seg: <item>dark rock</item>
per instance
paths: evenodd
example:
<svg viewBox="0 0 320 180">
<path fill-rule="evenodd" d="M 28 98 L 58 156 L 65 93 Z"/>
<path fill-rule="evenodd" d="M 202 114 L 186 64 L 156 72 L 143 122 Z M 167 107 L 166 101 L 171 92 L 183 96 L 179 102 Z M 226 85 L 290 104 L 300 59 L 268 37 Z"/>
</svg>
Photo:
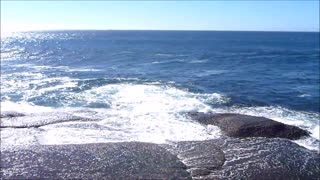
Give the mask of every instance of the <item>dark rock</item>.
<svg viewBox="0 0 320 180">
<path fill-rule="evenodd" d="M 281 179 L 319 179 L 320 175 L 320 154 L 316 153 L 298 145 L 295 143 L 285 139 L 253 137 L 254 138 L 222 138 L 214 140 L 209 140 L 201 142 L 197 141 L 191 142 L 179 142 L 172 145 L 172 149 L 168 149 L 179 156 L 182 162 L 186 162 L 189 171 L 194 179 L 268 179 L 272 180 Z M 183 156 L 187 150 L 189 156 Z M 206 159 L 210 153 L 212 157 L 207 160 Z M 215 147 L 211 151 L 209 147 Z M 201 149 L 203 151 L 197 151 Z"/>
<path fill-rule="evenodd" d="M 90 179 L 191 179 L 190 175 L 186 170 L 186 166 L 174 155 L 159 145 L 147 143 L 128 142 L 122 143 L 94 144 L 70 145 L 40 146 L 34 146 L 16 151 L 13 149 L 9 149 L 1 151 L 1 179 Z"/>
<path fill-rule="evenodd" d="M 95 119 L 91 119 L 78 116 L 76 116 L 66 113 L 56 112 L 58 113 L 41 113 L 31 114 L 27 116 L 19 116 L 7 118 L 1 118 L 1 124 L 0 128 L 28 128 L 33 127 L 35 128 L 47 125 L 60 123 L 64 122 L 79 121 L 85 122 L 92 121 L 96 121 Z"/>
<path fill-rule="evenodd" d="M 226 161 L 224 165 L 222 166 L 221 171 L 215 171 L 210 175 L 218 177 L 224 176 L 233 179 L 239 179 L 239 177 L 246 179 L 273 179 L 271 180 L 280 179 L 319 179 L 320 175 L 320 155 L 305 148 L 300 146 L 295 143 L 285 139 L 254 138 L 249 138 L 245 139 L 228 139 L 220 146 L 225 153 Z"/>
<path fill-rule="evenodd" d="M 193 178 L 205 176 L 210 174 L 214 170 L 220 168 L 224 164 L 225 160 L 225 156 L 221 149 L 217 145 L 215 141 L 196 141 L 194 142 L 177 142 L 172 145 L 167 147 L 168 150 L 174 154 L 176 154 L 179 159 L 187 166 L 188 170 Z"/>
<path fill-rule="evenodd" d="M 192 142 L 178 142 L 173 145 L 174 146 L 167 147 L 168 150 L 174 154 L 176 154 L 188 168 L 205 168 L 211 170 L 219 167 L 222 166 L 225 160 L 224 154 L 214 141 L 196 141 L 194 142 L 190 141 Z"/>
<path fill-rule="evenodd" d="M 1 112 L 0 118 L 5 118 L 20 117 L 25 116 L 25 114 L 17 112 L 11 111 L 4 111 L 6 112 Z"/>
<path fill-rule="evenodd" d="M 209 175 L 212 171 L 205 168 L 192 168 L 194 169 L 190 169 L 191 176 L 194 177 L 204 176 Z"/>
<path fill-rule="evenodd" d="M 275 137 L 291 139 L 298 139 L 303 136 L 308 136 L 309 132 L 294 126 L 281 123 L 268 118 L 252 116 L 237 114 L 216 114 L 194 113 L 188 114 L 194 119 L 200 122 L 200 123 L 208 125 L 209 124 L 217 126 L 227 135 L 233 137 L 264 137 L 275 138 Z"/>
<path fill-rule="evenodd" d="M 263 138 L 259 137 L 247 138 L 224 138 L 204 141 L 180 142 L 164 145 L 159 145 L 148 143 L 131 142 L 98 144 L 66 145 L 44 146 L 33 146 L 21 148 L 2 148 L 1 153 L 1 164 L 0 179 L 118 179 L 192 179 L 235 179 L 318 179 L 320 176 L 320 155 L 285 139 L 275 138 Z"/>
</svg>

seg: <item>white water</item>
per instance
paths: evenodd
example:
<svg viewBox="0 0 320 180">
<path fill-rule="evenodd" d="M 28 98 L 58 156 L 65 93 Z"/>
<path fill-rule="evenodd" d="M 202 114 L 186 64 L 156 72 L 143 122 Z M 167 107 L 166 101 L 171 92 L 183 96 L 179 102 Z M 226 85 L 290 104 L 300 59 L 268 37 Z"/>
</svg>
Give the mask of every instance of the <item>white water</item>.
<svg viewBox="0 0 320 180">
<path fill-rule="evenodd" d="M 315 113 L 301 112 L 291 110 L 279 107 L 247 107 L 211 108 L 207 103 L 211 103 L 222 104 L 228 102 L 229 98 L 221 94 L 196 94 L 170 86 L 157 83 L 143 84 L 137 84 L 124 83 L 120 84 L 111 84 L 94 88 L 78 93 L 69 94 L 70 100 L 90 105 L 95 103 L 106 104 L 107 106 L 103 108 L 88 107 L 76 108 L 70 107 L 56 108 L 37 106 L 25 102 L 15 103 L 8 101 L 1 102 L 1 111 L 16 111 L 28 114 L 44 112 L 67 113 L 98 120 L 91 122 L 66 122 L 43 126 L 39 128 L 20 129 L 6 128 L 1 131 L 1 140 L 3 144 L 8 145 L 49 144 L 66 144 L 127 141 L 137 141 L 159 143 L 164 143 L 172 141 L 195 140 L 203 140 L 216 138 L 221 135 L 219 128 L 214 126 L 204 126 L 184 116 L 183 112 L 197 111 L 204 112 L 229 112 L 268 117 L 277 121 L 297 126 L 307 130 L 311 132 L 312 137 L 295 141 L 297 143 L 311 149 L 317 149 L 319 137 L 319 114 Z M 64 87 L 74 86 L 68 78 Z M 53 88 L 44 88 L 37 92 L 51 91 Z M 58 84 L 55 89 L 64 88 Z"/>
</svg>

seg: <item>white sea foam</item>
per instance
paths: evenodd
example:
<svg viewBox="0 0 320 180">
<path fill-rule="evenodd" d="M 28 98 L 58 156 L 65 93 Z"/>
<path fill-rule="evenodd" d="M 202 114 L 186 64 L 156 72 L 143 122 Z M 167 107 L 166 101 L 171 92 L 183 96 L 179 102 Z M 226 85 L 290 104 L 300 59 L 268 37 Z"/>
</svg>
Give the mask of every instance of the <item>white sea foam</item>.
<svg viewBox="0 0 320 180">
<path fill-rule="evenodd" d="M 212 103 L 216 103 L 219 104 L 227 102 L 229 99 L 222 95 L 217 93 L 209 94 L 200 94 L 192 93 L 169 86 L 165 85 L 158 84 L 127 84 L 113 84 L 91 89 L 79 94 L 78 98 L 93 102 L 97 101 L 106 100 L 106 102 L 111 102 L 112 108 L 116 110 L 125 109 L 134 109 L 131 113 L 140 112 L 142 113 L 159 112 L 173 113 L 178 112 L 201 111 L 205 112 L 211 109 L 206 103 L 202 102 L 208 100 Z"/>
<path fill-rule="evenodd" d="M 43 88 L 35 92 L 41 93 L 40 94 L 44 92 L 53 91 L 60 89 L 65 88 L 77 87 L 77 82 L 71 81 L 73 82 L 67 82 L 60 85 L 58 85 L 46 88 Z"/>
<path fill-rule="evenodd" d="M 311 95 L 306 93 L 299 95 L 297 96 L 299 97 L 311 97 Z"/>
<path fill-rule="evenodd" d="M 312 137 L 308 138 L 300 139 L 295 142 L 310 149 L 317 149 L 319 142 L 319 113 L 313 113 L 289 110 L 281 107 L 244 107 L 212 108 L 207 104 L 223 104 L 228 102 L 229 98 L 224 95 L 216 93 L 210 94 L 202 94 L 192 93 L 182 89 L 178 89 L 169 85 L 165 85 L 159 82 L 140 84 L 129 83 L 111 84 L 93 88 L 77 93 L 73 93 L 69 94 L 71 102 L 76 101 L 80 102 L 84 104 L 97 103 L 105 104 L 108 106 L 85 108 L 87 107 L 75 108 L 71 107 L 55 108 L 36 106 L 32 104 L 24 102 L 15 103 L 8 101 L 1 102 L 1 111 L 15 111 L 27 113 L 50 112 L 68 112 L 72 114 L 84 117 L 97 119 L 100 121 L 94 122 L 68 122 L 42 126 L 40 132 L 34 132 L 31 139 L 23 137 L 20 139 L 26 139 L 26 143 L 55 144 L 85 143 L 104 142 L 135 141 L 151 142 L 156 143 L 164 143 L 170 141 L 195 140 L 202 140 L 216 138 L 222 134 L 217 126 L 205 126 L 191 120 L 183 115 L 183 112 L 197 111 L 201 112 L 232 113 L 238 113 L 250 115 L 267 117 L 286 124 L 294 125 L 307 130 L 311 132 Z M 61 78 L 52 78 L 45 81 L 57 81 L 62 82 L 62 85 L 56 85 L 49 88 L 43 88 L 42 91 L 49 91 L 66 87 L 74 87 L 75 79 Z M 3 137 L 7 137 L 6 142 L 9 141 L 8 137 L 11 132 L 8 128 L 6 131 L 2 131 Z M 43 83 L 40 79 L 38 83 Z M 32 140 L 35 137 L 37 141 Z"/>
<path fill-rule="evenodd" d="M 159 54 L 155 54 L 155 56 L 161 56 L 166 57 L 170 57 L 174 56 L 174 54 L 170 54 L 158 53 Z"/>
<path fill-rule="evenodd" d="M 23 100 L 28 101 L 28 99 L 43 95 L 43 93 L 51 91 L 59 90 L 59 89 L 76 87 L 78 79 L 73 79 L 69 77 L 61 77 L 49 78 L 45 75 L 39 72 L 22 72 L 20 73 L 14 73 L 1 76 L 1 93 L 6 94 L 8 93 L 19 94 Z"/>
<path fill-rule="evenodd" d="M 168 60 L 154 61 L 150 63 L 153 64 L 160 64 L 175 63 L 180 63 L 187 62 L 187 60 L 185 59 L 171 59 L 173 60 Z"/>
<path fill-rule="evenodd" d="M 33 68 L 37 70 L 50 69 L 57 69 L 62 70 L 66 72 L 87 72 L 98 71 L 102 71 L 97 69 L 91 68 L 73 68 L 66 66 L 32 66 Z"/>
<path fill-rule="evenodd" d="M 137 141 L 159 143 L 164 143 L 170 141 L 195 140 L 203 140 L 215 138 L 220 136 L 220 129 L 214 126 L 204 126 L 185 117 L 181 112 L 198 111 L 206 112 L 211 108 L 199 99 L 203 98 L 197 94 L 192 93 L 169 86 L 158 84 L 160 83 L 150 84 L 127 84 L 112 84 L 90 89 L 78 94 L 74 94 L 72 98 L 88 102 L 96 102 L 109 103 L 111 108 L 91 108 L 91 110 L 84 108 L 65 108 L 57 109 L 47 108 L 26 104 L 3 102 L 8 110 L 20 109 L 24 112 L 34 113 L 40 110 L 54 111 L 58 113 L 62 111 L 89 118 L 102 119 L 97 122 L 89 122 L 85 123 L 75 122 L 60 123 L 41 127 L 42 131 L 34 135 L 40 144 L 59 144 L 105 142 L 130 141 Z M 215 100 L 220 104 L 222 101 L 222 95 L 216 94 L 207 94 L 206 97 L 211 97 L 211 101 Z M 89 128 L 83 128 L 82 126 L 91 127 Z"/>
<path fill-rule="evenodd" d="M 194 60 L 188 62 L 190 63 L 203 63 L 208 62 L 208 59 L 203 59 L 201 60 Z"/>
<path fill-rule="evenodd" d="M 227 70 L 204 70 L 204 71 L 197 73 L 198 74 L 195 76 L 202 77 L 213 75 L 215 75 L 222 74 L 228 72 Z"/>
<path fill-rule="evenodd" d="M 54 109 L 50 107 L 38 106 L 36 106 L 31 103 L 23 102 L 15 102 L 7 101 L 3 101 L 0 103 L 1 105 L 1 112 L 12 111 L 21 112 L 19 113 L 24 113 L 28 114 L 32 113 L 49 112 L 50 112 Z"/>
</svg>

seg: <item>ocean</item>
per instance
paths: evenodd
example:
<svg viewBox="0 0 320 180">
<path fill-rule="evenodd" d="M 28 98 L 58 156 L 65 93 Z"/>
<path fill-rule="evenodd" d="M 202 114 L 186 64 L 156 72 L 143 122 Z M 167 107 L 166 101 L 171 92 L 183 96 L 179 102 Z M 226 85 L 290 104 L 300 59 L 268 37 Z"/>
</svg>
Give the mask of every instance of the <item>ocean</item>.
<svg viewBox="0 0 320 180">
<path fill-rule="evenodd" d="M 54 123 L 36 128 L 2 128 L 1 133 L 1 142 L 12 145 L 47 144 L 75 144 L 105 142 L 139 141 L 143 142 L 164 143 L 173 141 L 214 139 L 222 135 L 217 126 L 204 126 L 190 119 L 185 113 L 189 112 L 238 113 L 266 117 L 310 131 L 311 137 L 294 141 L 310 149 L 317 149 L 319 141 L 319 120 L 320 116 L 319 95 L 319 33 L 303 32 L 246 32 L 200 31 L 78 31 L 50 31 L 14 33 L 1 37 L 1 111 L 14 111 L 28 114 L 43 113 L 42 118 L 47 118 L 46 114 L 59 114 L 66 113 L 95 120 L 87 122 L 74 121 Z"/>
</svg>

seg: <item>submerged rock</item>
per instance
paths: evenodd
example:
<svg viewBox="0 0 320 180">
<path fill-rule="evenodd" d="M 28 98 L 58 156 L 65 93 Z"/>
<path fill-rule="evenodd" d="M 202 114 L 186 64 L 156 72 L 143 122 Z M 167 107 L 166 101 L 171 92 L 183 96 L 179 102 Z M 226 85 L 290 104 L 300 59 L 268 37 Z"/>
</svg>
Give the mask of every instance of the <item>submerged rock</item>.
<svg viewBox="0 0 320 180">
<path fill-rule="evenodd" d="M 247 115 L 235 114 L 230 114 L 228 113 L 222 114 L 190 113 L 189 115 L 194 119 L 203 124 L 209 125 L 214 125 L 220 127 L 223 132 L 227 135 L 233 137 L 265 137 L 274 138 L 278 137 L 281 138 L 285 138 L 295 140 L 293 139 L 298 139 L 303 136 L 308 136 L 309 132 L 299 128 L 291 125 L 287 125 L 264 117 L 251 116 Z"/>
<path fill-rule="evenodd" d="M 4 111 L 6 112 L 1 112 L 0 118 L 5 118 L 20 117 L 25 116 L 25 114 L 17 112 L 11 111 Z"/>
<path fill-rule="evenodd" d="M 94 119 L 86 118 L 78 116 L 76 116 L 66 113 L 58 112 L 54 113 L 50 112 L 52 113 L 39 113 L 31 114 L 27 116 L 14 116 L 3 118 L 1 118 L 1 123 L 0 128 L 29 128 L 33 127 L 35 128 L 47 125 L 65 122 L 78 121 L 86 122 L 89 121 L 97 121 Z"/>
</svg>

